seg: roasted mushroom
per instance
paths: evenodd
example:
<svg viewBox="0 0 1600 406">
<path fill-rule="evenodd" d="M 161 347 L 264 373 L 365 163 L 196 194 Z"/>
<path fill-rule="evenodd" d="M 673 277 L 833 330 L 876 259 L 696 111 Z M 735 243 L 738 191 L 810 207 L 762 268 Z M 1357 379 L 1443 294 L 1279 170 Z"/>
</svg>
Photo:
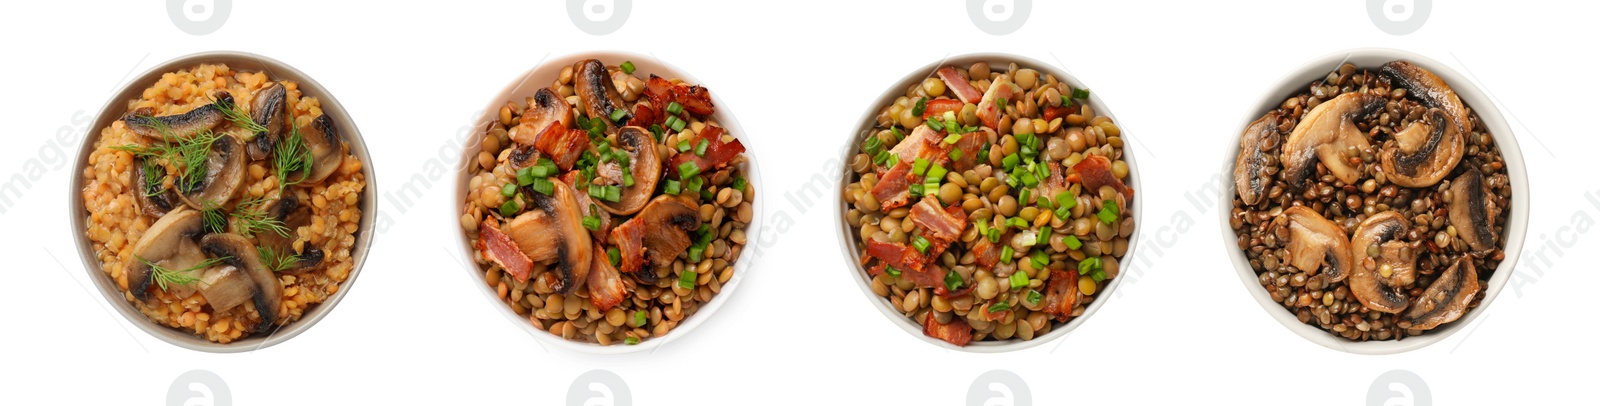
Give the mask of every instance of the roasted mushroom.
<svg viewBox="0 0 1600 406">
<path fill-rule="evenodd" d="M 1382 167 L 1389 181 L 1404 187 L 1427 187 L 1436 184 L 1453 170 L 1462 158 L 1465 148 L 1464 135 L 1443 109 L 1430 109 L 1418 120 L 1394 135 L 1398 148 L 1387 149 L 1380 157 Z"/>
<path fill-rule="evenodd" d="M 1290 239 L 1288 245 L 1290 264 L 1304 272 L 1313 275 L 1323 272 L 1331 283 L 1341 281 L 1349 275 L 1354 263 L 1351 258 L 1350 243 L 1346 233 L 1341 227 L 1325 218 L 1316 212 L 1302 206 L 1295 206 L 1284 211 L 1290 230 Z M 1326 263 L 1326 271 L 1321 271 Z"/>
<path fill-rule="evenodd" d="M 1463 134 L 1471 134 L 1474 126 L 1469 118 L 1469 111 L 1449 85 L 1430 71 L 1403 60 L 1397 60 L 1385 64 L 1380 69 L 1381 73 L 1390 78 L 1391 82 L 1398 87 L 1403 88 L 1412 96 L 1418 98 L 1423 105 L 1445 111 Z"/>
<path fill-rule="evenodd" d="M 1408 321 L 1411 329 L 1430 330 L 1444 323 L 1455 321 L 1465 313 L 1480 289 L 1476 270 L 1470 257 L 1462 257 L 1429 286 L 1403 316 L 1402 325 Z"/>
<path fill-rule="evenodd" d="M 553 180 L 552 195 L 546 195 L 528 187 L 523 187 L 522 193 L 532 201 L 528 210 L 504 225 L 503 231 L 533 263 L 553 264 L 560 273 L 560 285 L 555 288 L 562 294 L 570 293 L 585 283 L 592 265 L 593 245 L 588 232 L 581 224 L 582 218 L 572 188 L 562 181 Z"/>
<path fill-rule="evenodd" d="M 231 135 L 221 134 L 211 145 L 209 154 L 204 163 L 204 175 L 198 179 L 185 179 L 178 184 L 183 200 L 190 206 L 197 209 L 205 209 L 209 205 L 223 205 L 234 197 L 244 182 L 246 167 L 246 153 L 241 143 Z"/>
<path fill-rule="evenodd" d="M 255 326 L 246 326 L 247 330 L 253 332 L 265 331 L 277 322 L 279 309 L 283 299 L 283 288 L 277 276 L 261 262 L 256 246 L 247 239 L 237 234 L 227 233 L 223 234 L 210 234 L 201 239 L 200 246 L 206 254 L 245 273 L 256 285 L 256 291 L 251 300 L 261 320 Z"/>
<path fill-rule="evenodd" d="M 163 216 L 177 205 L 181 204 L 179 196 L 164 184 L 168 176 L 164 167 L 155 164 L 146 157 L 136 157 L 134 164 L 135 200 L 143 214 L 158 218 Z"/>
<path fill-rule="evenodd" d="M 1366 135 L 1358 128 L 1354 121 L 1380 110 L 1385 104 L 1387 98 L 1365 93 L 1346 93 L 1320 104 L 1307 113 L 1293 130 L 1284 144 L 1281 162 L 1284 166 L 1283 174 L 1290 187 L 1298 187 L 1314 173 L 1313 155 L 1337 178 L 1346 184 L 1353 184 L 1361 178 L 1361 169 L 1348 160 L 1347 151 L 1352 147 L 1359 151 L 1369 149 L 1369 144 Z"/>
<path fill-rule="evenodd" d="M 631 119 L 632 113 L 628 111 L 610 73 L 601 61 L 594 59 L 577 62 L 573 67 L 575 91 L 585 114 L 591 119 L 601 120 L 607 123 L 608 127 L 614 129 Z"/>
<path fill-rule="evenodd" d="M 621 303 L 627 294 L 626 287 L 618 271 L 609 261 L 608 257 L 600 246 L 596 244 L 594 248 L 593 263 L 590 273 L 587 277 L 587 286 L 590 300 L 602 313 Z"/>
<path fill-rule="evenodd" d="M 1498 236 L 1492 231 L 1491 220 L 1496 216 L 1491 214 L 1487 188 L 1481 174 L 1475 169 L 1466 171 L 1452 182 L 1450 189 L 1453 197 L 1449 204 L 1450 224 L 1455 227 L 1457 234 L 1472 250 L 1481 251 L 1495 249 Z"/>
<path fill-rule="evenodd" d="M 327 114 L 323 114 L 314 119 L 300 131 L 307 148 L 312 156 L 312 165 L 308 174 L 299 182 L 308 183 L 315 183 L 323 181 L 342 165 L 344 153 L 344 145 L 340 134 L 331 117 Z"/>
<path fill-rule="evenodd" d="M 287 103 L 287 92 L 284 86 L 276 82 L 272 82 L 256 92 L 251 104 L 252 120 L 266 129 L 256 132 L 248 142 L 246 148 L 251 159 L 259 161 L 267 159 L 273 152 L 274 148 L 291 126 Z"/>
<path fill-rule="evenodd" d="M 564 98 L 548 87 L 539 89 L 532 97 L 527 98 L 528 106 L 519 119 L 520 124 L 527 125 L 523 128 L 534 130 L 530 133 L 519 134 L 527 139 L 513 139 L 521 144 L 531 145 L 534 137 L 552 125 L 556 125 L 563 130 L 570 129 L 573 123 L 571 107 Z"/>
<path fill-rule="evenodd" d="M 1397 313 L 1405 309 L 1409 300 L 1406 291 L 1415 280 L 1416 253 L 1403 241 L 1398 241 L 1410 228 L 1410 222 L 1395 211 L 1385 211 L 1368 218 L 1360 224 L 1352 241 L 1353 256 L 1358 264 L 1349 277 L 1349 289 L 1358 301 L 1370 309 L 1386 313 Z"/>
<path fill-rule="evenodd" d="M 288 262 L 280 264 L 267 264 L 271 267 L 285 266 L 277 272 L 297 275 L 318 269 L 322 266 L 325 255 L 323 251 L 308 242 L 302 243 L 302 249 L 296 251 L 295 242 L 300 239 L 296 230 L 311 225 L 313 213 L 310 207 L 300 203 L 292 193 L 267 205 L 265 209 L 267 215 L 281 223 L 286 231 L 281 234 L 274 230 L 261 231 L 256 234 L 258 245 L 281 255 L 294 257 L 279 259 Z"/>
<path fill-rule="evenodd" d="M 126 280 L 128 290 L 137 300 L 146 300 L 150 298 L 148 291 L 150 285 L 154 282 L 152 264 L 170 270 L 187 270 L 204 261 L 206 257 L 194 240 L 203 233 L 202 217 L 200 212 L 179 206 L 159 219 L 146 230 L 133 246 L 133 256 L 125 267 L 127 271 Z M 188 277 L 195 278 L 200 277 L 198 270 L 193 270 Z"/>
<path fill-rule="evenodd" d="M 1275 110 L 1249 125 L 1241 138 L 1240 149 L 1236 162 L 1234 173 L 1235 186 L 1241 201 L 1248 205 L 1254 205 L 1267 194 L 1267 188 L 1271 181 L 1270 175 L 1263 173 L 1270 155 L 1268 151 L 1276 148 L 1278 139 L 1277 128 L 1280 114 Z"/>
<path fill-rule="evenodd" d="M 257 293 L 257 285 L 251 277 L 236 267 L 229 265 L 218 265 L 205 270 L 199 280 L 199 291 L 206 300 L 207 304 L 216 312 L 223 312 L 249 301 L 253 300 Z"/>
<path fill-rule="evenodd" d="M 656 188 L 657 183 L 662 171 L 661 163 L 654 140 L 648 131 L 641 127 L 628 126 L 621 129 L 617 136 L 618 148 L 624 150 L 629 158 L 627 162 L 629 175 L 633 178 L 633 185 L 623 187 L 618 202 L 601 201 L 600 205 L 605 211 L 618 215 L 631 215 L 643 208 Z M 621 162 L 611 161 L 608 165 L 617 165 Z"/>
<path fill-rule="evenodd" d="M 613 229 L 611 235 L 621 254 L 622 272 L 641 275 L 641 279 L 652 280 L 657 269 L 665 269 L 693 243 L 689 233 L 698 229 L 701 225 L 699 213 L 692 205 L 675 196 L 663 195 L 655 198 L 640 211 L 638 215 Z"/>
<path fill-rule="evenodd" d="M 215 128 L 226 120 L 220 104 L 233 104 L 233 97 L 227 92 L 220 92 L 213 103 L 201 106 L 184 113 L 158 117 L 152 116 L 153 110 L 149 108 L 142 108 L 131 111 L 122 118 L 129 130 L 144 137 L 159 140 L 170 140 L 188 138 L 197 133 Z"/>
</svg>

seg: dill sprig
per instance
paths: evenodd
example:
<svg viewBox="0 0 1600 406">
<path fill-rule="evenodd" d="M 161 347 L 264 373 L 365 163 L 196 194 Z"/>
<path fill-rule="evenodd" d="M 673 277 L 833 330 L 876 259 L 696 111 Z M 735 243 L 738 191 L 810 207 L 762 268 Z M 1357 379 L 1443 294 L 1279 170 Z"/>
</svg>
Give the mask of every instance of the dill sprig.
<svg viewBox="0 0 1600 406">
<path fill-rule="evenodd" d="M 206 167 L 205 162 L 209 156 L 212 144 L 226 134 L 213 132 L 209 130 L 199 132 L 189 138 L 181 141 L 173 147 L 175 156 L 183 166 L 178 180 L 183 186 L 181 190 L 192 190 L 204 179 Z"/>
<path fill-rule="evenodd" d="M 227 224 L 227 217 L 223 212 L 222 208 L 216 203 L 210 200 L 206 200 L 201 203 L 202 207 L 201 213 L 203 226 L 209 233 L 221 233 L 226 232 Z"/>
<path fill-rule="evenodd" d="M 299 183 L 309 176 L 313 161 L 313 157 L 305 143 L 303 135 L 296 126 L 291 125 L 289 135 L 280 141 L 274 146 L 273 157 L 273 164 L 276 175 L 279 181 L 278 185 L 280 193 L 287 187 Z M 290 180 L 290 175 L 300 171 L 298 179 Z M 291 123 L 293 119 L 291 114 Z"/>
<path fill-rule="evenodd" d="M 256 122 L 246 113 L 230 98 L 219 99 L 212 97 L 213 102 L 228 121 L 232 122 L 236 126 L 246 130 L 251 134 L 245 140 L 253 138 L 256 134 L 267 131 L 266 127 Z"/>
<path fill-rule="evenodd" d="M 160 195 L 164 191 L 163 184 L 163 179 L 166 175 L 166 168 L 154 159 L 148 157 L 141 160 L 144 170 L 145 190 L 142 191 L 146 197 L 151 197 Z"/>
<path fill-rule="evenodd" d="M 281 220 L 273 217 L 267 212 L 265 199 L 261 197 L 250 197 L 237 204 L 233 213 L 234 224 L 239 234 L 248 237 L 253 237 L 255 233 L 263 231 L 271 231 L 285 238 L 289 237 L 289 230 Z"/>
<path fill-rule="evenodd" d="M 200 279 L 192 275 L 193 271 L 210 267 L 220 263 L 228 257 L 218 258 L 210 258 L 195 265 L 181 270 L 172 270 L 137 256 L 135 257 L 152 269 L 151 278 L 163 291 L 167 291 L 170 285 L 192 286 L 198 283 Z"/>
<path fill-rule="evenodd" d="M 266 246 L 258 246 L 257 251 L 263 263 L 274 272 L 280 272 L 291 268 L 294 264 L 300 260 L 299 255 L 290 253 L 286 250 L 282 252 Z"/>
</svg>

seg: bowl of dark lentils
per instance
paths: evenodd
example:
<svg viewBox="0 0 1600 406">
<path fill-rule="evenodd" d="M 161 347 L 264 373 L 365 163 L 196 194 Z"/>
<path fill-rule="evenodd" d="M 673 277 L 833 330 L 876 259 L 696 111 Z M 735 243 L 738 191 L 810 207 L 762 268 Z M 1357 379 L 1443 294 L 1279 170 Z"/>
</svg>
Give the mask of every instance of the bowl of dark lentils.
<svg viewBox="0 0 1600 406">
<path fill-rule="evenodd" d="M 1220 210 L 1227 248 L 1246 288 L 1272 316 L 1300 335 L 1323 346 L 1352 353 L 1383 354 L 1413 350 L 1441 340 L 1464 327 L 1494 299 L 1510 277 L 1526 233 L 1528 198 L 1526 174 L 1519 148 L 1505 120 L 1486 95 L 1464 77 L 1440 63 L 1414 54 L 1384 48 L 1340 52 L 1311 62 L 1280 82 L 1250 111 L 1235 135 L 1224 169 L 1234 181 L 1224 186 Z"/>
</svg>

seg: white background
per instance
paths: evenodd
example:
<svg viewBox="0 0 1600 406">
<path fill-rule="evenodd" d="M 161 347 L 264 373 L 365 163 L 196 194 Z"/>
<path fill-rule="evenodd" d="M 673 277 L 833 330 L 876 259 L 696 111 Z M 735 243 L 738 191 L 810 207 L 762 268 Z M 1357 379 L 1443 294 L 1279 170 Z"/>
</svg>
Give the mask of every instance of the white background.
<svg viewBox="0 0 1600 406">
<path fill-rule="evenodd" d="M 195 37 L 172 26 L 162 1 L 9 1 L 0 14 L 3 134 L 0 182 L 11 182 L 34 159 L 47 170 L 0 217 L 4 251 L 0 359 L 0 404 L 161 404 L 175 376 L 195 368 L 224 377 L 237 404 L 561 404 L 574 377 L 592 369 L 607 369 L 625 378 L 638 404 L 961 404 L 975 376 L 992 369 L 1008 369 L 1025 378 L 1037 404 L 1216 402 L 1256 404 L 1360 404 L 1379 373 L 1404 368 L 1424 378 L 1436 404 L 1565 403 L 1591 398 L 1597 357 L 1592 320 L 1597 237 L 1564 227 L 1576 216 L 1600 217 L 1583 195 L 1600 191 L 1594 172 L 1593 78 L 1596 5 L 1589 2 L 1435 2 L 1428 23 L 1417 33 L 1396 37 L 1374 28 L 1361 1 L 1139 2 L 1038 1 L 1025 28 L 1000 38 L 974 29 L 960 1 L 638 1 L 621 31 L 597 38 L 573 27 L 562 2 L 323 2 L 235 0 L 229 21 L 216 33 Z M 283 344 L 252 353 L 223 355 L 187 351 L 146 335 L 108 307 L 78 260 L 68 223 L 69 167 L 81 136 L 56 144 L 59 129 L 77 134 L 126 76 L 177 56 L 211 49 L 256 52 L 292 64 L 327 86 L 355 118 L 373 155 L 380 194 L 409 181 L 509 81 L 546 56 L 611 48 L 652 54 L 699 77 L 739 118 L 761 167 L 772 241 L 729 303 L 697 330 L 651 354 L 600 357 L 546 349 L 495 311 L 456 262 L 450 177 L 435 182 L 426 200 L 405 209 L 387 199 L 379 204 L 397 225 L 376 237 L 367 265 L 343 302 L 314 328 Z M 1107 103 L 1138 147 L 1146 234 L 1182 215 L 1197 221 L 1141 277 L 1123 282 L 1118 296 L 1071 336 L 1029 350 L 990 355 L 955 353 L 921 343 L 884 319 L 853 283 L 836 240 L 828 201 L 801 208 L 784 198 L 822 172 L 878 93 L 910 71 L 947 55 L 982 51 L 1009 52 L 1062 63 Z M 1209 181 L 1247 111 L 1273 82 L 1307 60 L 1345 48 L 1383 46 L 1419 52 L 1470 76 L 1496 97 L 1523 149 L 1533 190 L 1527 252 L 1561 236 L 1563 252 L 1536 276 L 1525 256 L 1516 279 L 1472 326 L 1431 347 L 1392 356 L 1356 356 L 1317 346 L 1281 327 L 1246 292 L 1226 259 Z M 779 231 L 778 213 L 794 218 L 794 226 Z M 1192 206 L 1186 193 L 1209 206 Z"/>
</svg>

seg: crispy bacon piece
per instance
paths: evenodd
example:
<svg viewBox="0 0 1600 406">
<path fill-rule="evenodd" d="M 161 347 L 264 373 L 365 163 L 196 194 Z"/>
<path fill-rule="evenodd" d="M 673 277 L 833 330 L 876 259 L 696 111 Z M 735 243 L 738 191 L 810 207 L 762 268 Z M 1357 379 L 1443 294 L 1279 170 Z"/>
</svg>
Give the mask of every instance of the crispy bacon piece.
<svg viewBox="0 0 1600 406">
<path fill-rule="evenodd" d="M 981 98 L 984 95 L 971 85 L 968 80 L 962 77 L 954 67 L 950 66 L 946 66 L 938 69 L 937 74 L 949 90 L 957 96 L 963 103 L 977 103 Z"/>
<path fill-rule="evenodd" d="M 909 177 L 911 176 L 912 162 L 899 161 L 889 171 L 885 173 L 871 191 L 873 197 L 877 199 L 883 211 L 887 211 L 906 205 L 909 199 Z"/>
<path fill-rule="evenodd" d="M 579 129 L 566 129 L 557 122 L 546 127 L 532 142 L 533 147 L 551 160 L 563 171 L 570 170 L 582 154 L 588 147 L 588 131 Z M 531 124 L 519 125 L 518 132 L 519 134 L 531 128 Z"/>
<path fill-rule="evenodd" d="M 654 108 L 644 103 L 636 104 L 633 117 L 628 122 L 628 126 L 637 126 L 647 128 L 660 122 L 657 114 Z"/>
<path fill-rule="evenodd" d="M 925 125 L 914 128 L 911 134 L 897 144 L 890 151 L 901 162 L 912 162 L 916 158 L 929 159 L 931 163 L 940 154 L 947 155 L 948 151 L 939 152 L 942 145 L 943 136 L 941 132 L 935 131 Z"/>
<path fill-rule="evenodd" d="M 672 90 L 674 84 L 668 80 L 652 74 L 646 84 L 644 94 L 649 101 L 655 117 L 658 123 L 666 119 L 665 109 L 670 102 L 674 101 Z"/>
<path fill-rule="evenodd" d="M 937 322 L 934 312 L 928 312 L 924 321 L 924 334 L 930 337 L 936 338 L 950 343 L 957 346 L 965 346 L 972 340 L 972 327 L 962 318 L 954 316 L 949 324 L 941 324 Z"/>
<path fill-rule="evenodd" d="M 952 205 L 948 207 L 941 207 L 937 199 L 931 196 L 926 196 L 918 203 L 912 207 L 909 217 L 914 224 L 926 232 L 923 236 L 933 238 L 945 242 L 952 242 L 959 239 L 966 226 L 966 214 L 959 205 Z"/>
<path fill-rule="evenodd" d="M 980 236 L 972 245 L 970 251 L 974 254 L 976 263 L 981 267 L 987 269 L 992 269 L 999 263 L 1002 250 L 1001 246 L 992 242 L 986 237 Z"/>
<path fill-rule="evenodd" d="M 1080 111 L 1081 107 L 1075 105 L 1071 106 L 1046 106 L 1041 117 L 1047 122 L 1048 122 L 1057 118 L 1063 118 L 1068 115 L 1077 113 Z"/>
<path fill-rule="evenodd" d="M 622 272 L 632 274 L 644 269 L 646 262 L 643 238 L 646 227 L 642 219 L 636 217 L 617 226 L 610 232 L 613 242 L 619 250 L 621 258 L 620 264 Z"/>
<path fill-rule="evenodd" d="M 1107 158 L 1097 155 L 1091 155 L 1072 167 L 1088 191 L 1096 191 L 1102 186 L 1111 186 L 1118 191 L 1126 198 L 1130 199 L 1134 197 L 1134 190 L 1126 185 L 1112 173 L 1111 163 Z"/>
<path fill-rule="evenodd" d="M 645 95 L 650 101 L 656 117 L 662 120 L 666 118 L 665 111 L 666 107 L 672 102 L 676 102 L 683 106 L 685 111 L 698 115 L 710 115 L 715 113 L 715 107 L 708 90 L 702 86 L 690 86 L 682 84 L 675 84 L 668 80 L 652 74 L 646 84 Z"/>
<path fill-rule="evenodd" d="M 923 118 L 926 119 L 934 117 L 942 117 L 945 112 L 954 112 L 959 113 L 964 104 L 959 100 L 944 98 L 933 99 L 928 100 L 924 111 Z"/>
<path fill-rule="evenodd" d="M 1069 184 L 1063 175 L 1063 171 L 1060 165 L 1056 161 L 1052 160 L 1046 164 L 1050 175 L 1042 180 L 1037 188 L 1036 196 L 1047 197 L 1054 201 L 1060 194 L 1069 190 Z"/>
<path fill-rule="evenodd" d="M 930 265 L 922 271 L 909 270 L 898 267 L 895 268 L 900 272 L 900 278 L 912 282 L 916 287 L 923 288 L 934 287 L 938 289 L 944 289 L 943 279 L 945 275 L 945 271 L 940 267 L 936 265 Z M 876 265 L 868 270 L 869 275 L 875 276 L 886 273 L 888 264 L 881 261 Z"/>
<path fill-rule="evenodd" d="M 1077 303 L 1079 294 L 1078 287 L 1079 276 L 1075 270 L 1052 270 L 1050 279 L 1041 308 L 1045 313 L 1054 315 L 1057 321 L 1064 322 L 1071 318 L 1073 310 Z"/>
<path fill-rule="evenodd" d="M 866 244 L 867 254 L 902 271 L 923 271 L 937 255 L 927 255 L 905 244 L 878 241 L 873 239 L 867 239 Z M 933 252 L 931 245 L 928 252 Z"/>
<path fill-rule="evenodd" d="M 961 139 L 953 145 L 953 149 L 961 151 L 960 159 L 951 161 L 951 172 L 956 173 L 962 173 L 977 166 L 980 161 L 980 153 L 982 146 L 986 140 L 986 134 L 979 132 L 964 134 Z M 986 161 L 988 157 L 981 157 Z M 949 153 L 947 150 L 946 154 L 948 157 Z"/>
<path fill-rule="evenodd" d="M 693 150 L 678 153 L 671 158 L 667 169 L 669 174 L 676 176 L 679 166 L 686 162 L 695 162 L 701 173 L 708 173 L 716 169 L 720 169 L 728 165 L 736 157 L 746 149 L 738 139 L 734 139 L 730 142 L 723 142 L 723 134 L 725 130 L 720 127 L 708 125 L 694 140 L 689 140 L 690 145 L 697 145 L 702 139 L 708 142 L 703 156 L 696 155 Z"/>
<path fill-rule="evenodd" d="M 590 301 L 602 312 L 608 311 L 623 300 L 627 294 L 624 284 L 616 268 L 612 266 L 604 250 L 600 244 L 594 244 L 593 266 L 587 277 L 587 287 L 590 294 Z"/>
<path fill-rule="evenodd" d="M 485 220 L 480 227 L 480 237 L 477 242 L 477 247 L 481 252 L 484 258 L 494 262 L 519 281 L 525 282 L 530 278 L 532 262 L 528 256 L 522 252 L 515 241 L 501 231 L 490 221 Z"/>
<path fill-rule="evenodd" d="M 991 84 L 989 90 L 984 95 L 977 108 L 977 115 L 984 125 L 991 128 L 997 128 L 1000 120 L 1004 114 L 1005 105 L 1000 105 L 1000 99 L 1005 99 L 1008 105 L 1013 100 L 1015 94 L 1021 92 L 1020 87 L 1016 86 L 1008 77 L 1002 76 Z"/>
</svg>

